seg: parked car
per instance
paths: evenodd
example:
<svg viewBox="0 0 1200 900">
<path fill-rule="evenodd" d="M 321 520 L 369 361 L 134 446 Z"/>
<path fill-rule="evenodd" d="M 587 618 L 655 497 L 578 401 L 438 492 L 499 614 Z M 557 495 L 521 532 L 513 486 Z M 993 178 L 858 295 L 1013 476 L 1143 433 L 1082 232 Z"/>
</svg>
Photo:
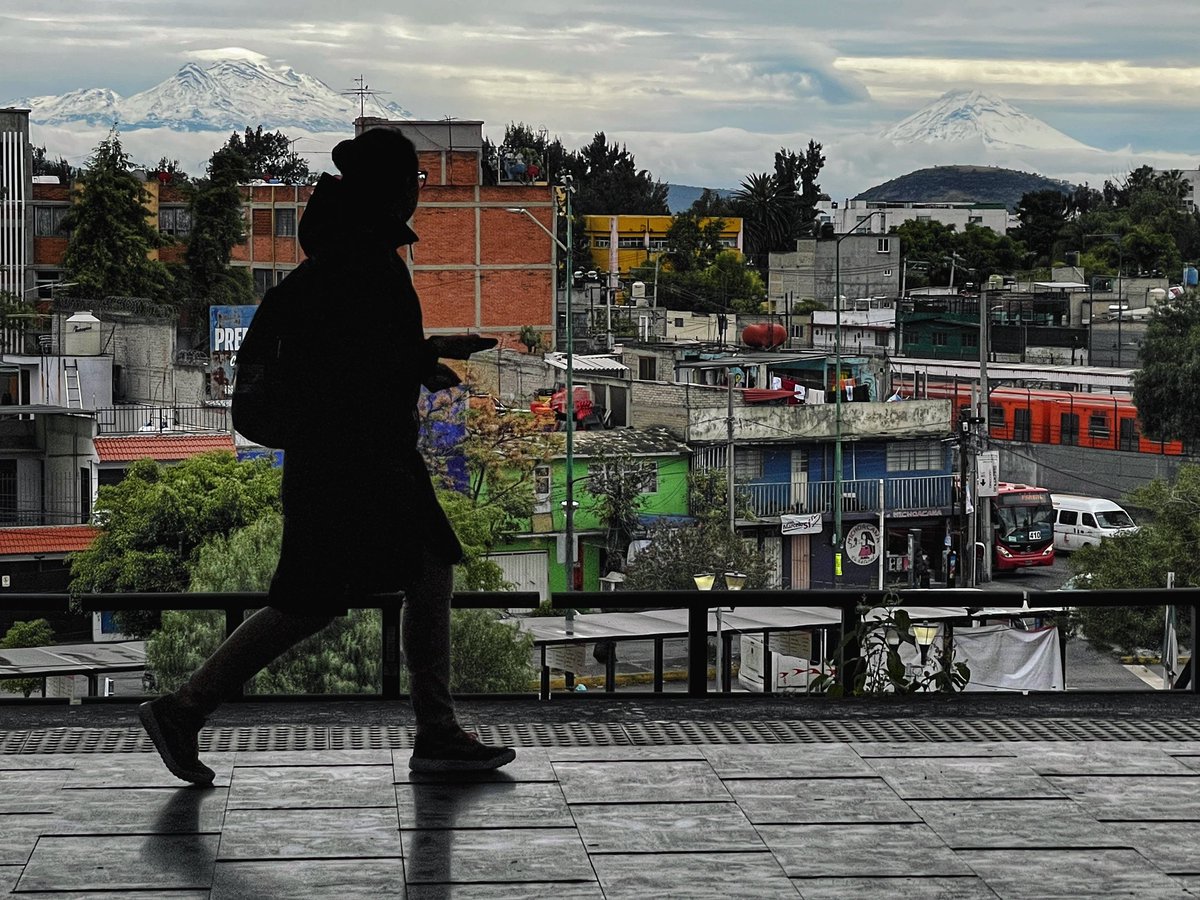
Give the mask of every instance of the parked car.
<svg viewBox="0 0 1200 900">
<path fill-rule="evenodd" d="M 1089 544 L 1099 545 L 1102 539 L 1117 535 L 1135 533 L 1138 527 L 1128 512 L 1116 503 L 1105 499 L 1063 494 L 1053 494 L 1051 498 L 1055 513 L 1054 528 L 1054 546 L 1056 551 L 1071 552 Z"/>
</svg>

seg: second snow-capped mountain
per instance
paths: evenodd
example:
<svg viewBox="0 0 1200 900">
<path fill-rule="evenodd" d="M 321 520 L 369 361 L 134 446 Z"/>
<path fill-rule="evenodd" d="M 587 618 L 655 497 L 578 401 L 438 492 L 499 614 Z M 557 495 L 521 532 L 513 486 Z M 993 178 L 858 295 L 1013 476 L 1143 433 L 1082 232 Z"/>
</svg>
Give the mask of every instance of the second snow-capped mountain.
<svg viewBox="0 0 1200 900">
<path fill-rule="evenodd" d="M 901 143 L 955 143 L 980 142 L 986 147 L 1043 150 L 1089 150 L 1093 149 L 1001 99 L 973 90 L 950 92 L 883 132 L 883 137 Z"/>
</svg>

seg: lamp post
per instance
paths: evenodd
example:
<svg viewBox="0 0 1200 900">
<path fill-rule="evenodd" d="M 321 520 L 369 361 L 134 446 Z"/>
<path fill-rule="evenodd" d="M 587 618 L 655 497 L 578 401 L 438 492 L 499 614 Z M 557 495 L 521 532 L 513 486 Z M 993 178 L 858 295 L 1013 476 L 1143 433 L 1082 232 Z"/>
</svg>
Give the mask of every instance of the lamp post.
<svg viewBox="0 0 1200 900">
<path fill-rule="evenodd" d="M 848 237 L 878 214 L 883 213 L 883 209 L 876 209 L 860 220 L 851 228 L 835 239 L 835 386 L 834 519 L 833 549 L 834 553 L 834 586 L 841 577 L 842 561 L 842 448 L 842 417 L 841 410 L 842 396 L 841 373 L 841 292 L 840 269 L 840 244 Z"/>
<path fill-rule="evenodd" d="M 564 411 L 566 415 L 566 462 L 564 514 L 566 578 L 566 591 L 573 591 L 575 571 L 574 522 L 575 507 L 573 471 L 575 416 L 573 373 L 573 336 L 571 296 L 573 269 L 573 228 L 571 210 L 571 196 L 574 191 L 572 176 L 564 175 L 562 187 L 563 210 L 567 225 L 567 232 L 565 244 L 525 207 L 506 208 L 507 212 L 526 216 L 548 235 L 565 254 L 565 314 L 566 318 L 565 333 L 566 352 L 565 369 L 565 392 Z"/>
<path fill-rule="evenodd" d="M 719 604 L 715 607 L 716 629 L 716 692 L 722 692 L 728 686 L 724 684 L 724 660 L 722 610 Z M 724 573 L 724 582 L 728 591 L 740 591 L 744 586 L 748 576 L 738 571 L 732 570 Z M 706 592 L 713 590 L 716 578 L 715 573 L 706 572 L 694 575 L 693 580 L 698 590 Z"/>
</svg>

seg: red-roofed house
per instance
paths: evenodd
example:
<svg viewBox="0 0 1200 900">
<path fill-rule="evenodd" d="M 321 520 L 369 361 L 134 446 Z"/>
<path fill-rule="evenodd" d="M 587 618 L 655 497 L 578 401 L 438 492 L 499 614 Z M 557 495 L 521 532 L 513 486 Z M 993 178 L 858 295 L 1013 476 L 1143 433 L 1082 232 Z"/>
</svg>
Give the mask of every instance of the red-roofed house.
<svg viewBox="0 0 1200 900">
<path fill-rule="evenodd" d="M 45 526 L 0 528 L 0 636 L 11 623 L 11 617 L 4 613 L 4 594 L 9 593 L 61 593 L 67 591 L 70 579 L 69 554 L 87 549 L 100 533 L 100 529 L 86 525 L 53 525 Z M 70 621 L 73 631 L 78 631 L 83 620 L 78 617 L 58 617 L 54 623 L 61 625 Z"/>
<path fill-rule="evenodd" d="M 139 459 L 150 458 L 163 463 L 174 463 L 203 453 L 221 450 L 236 452 L 232 436 L 228 434 L 145 434 L 133 436 L 95 437 L 94 442 L 99 459 L 99 471 L 98 480 L 100 485 L 115 484 L 122 480 L 130 464 Z"/>
</svg>

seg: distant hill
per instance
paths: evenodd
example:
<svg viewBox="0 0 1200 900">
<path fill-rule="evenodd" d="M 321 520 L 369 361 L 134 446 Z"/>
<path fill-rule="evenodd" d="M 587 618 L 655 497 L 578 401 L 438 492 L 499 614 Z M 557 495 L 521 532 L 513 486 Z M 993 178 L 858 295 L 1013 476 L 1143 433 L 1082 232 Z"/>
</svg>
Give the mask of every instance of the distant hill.
<svg viewBox="0 0 1200 900">
<path fill-rule="evenodd" d="M 688 210 L 699 197 L 706 188 L 686 185 L 680 185 L 668 183 L 668 204 L 670 212 L 674 215 Z M 735 191 L 731 189 L 715 189 L 720 196 L 725 197 L 731 196 Z"/>
<path fill-rule="evenodd" d="M 1046 190 L 1072 191 L 1073 187 L 1069 182 L 1049 178 L 1035 174 L 995 167 L 958 165 L 932 167 L 914 171 L 862 192 L 855 199 L 878 201 L 957 202 L 1004 203 L 1010 211 L 1015 211 L 1024 193 Z"/>
</svg>

